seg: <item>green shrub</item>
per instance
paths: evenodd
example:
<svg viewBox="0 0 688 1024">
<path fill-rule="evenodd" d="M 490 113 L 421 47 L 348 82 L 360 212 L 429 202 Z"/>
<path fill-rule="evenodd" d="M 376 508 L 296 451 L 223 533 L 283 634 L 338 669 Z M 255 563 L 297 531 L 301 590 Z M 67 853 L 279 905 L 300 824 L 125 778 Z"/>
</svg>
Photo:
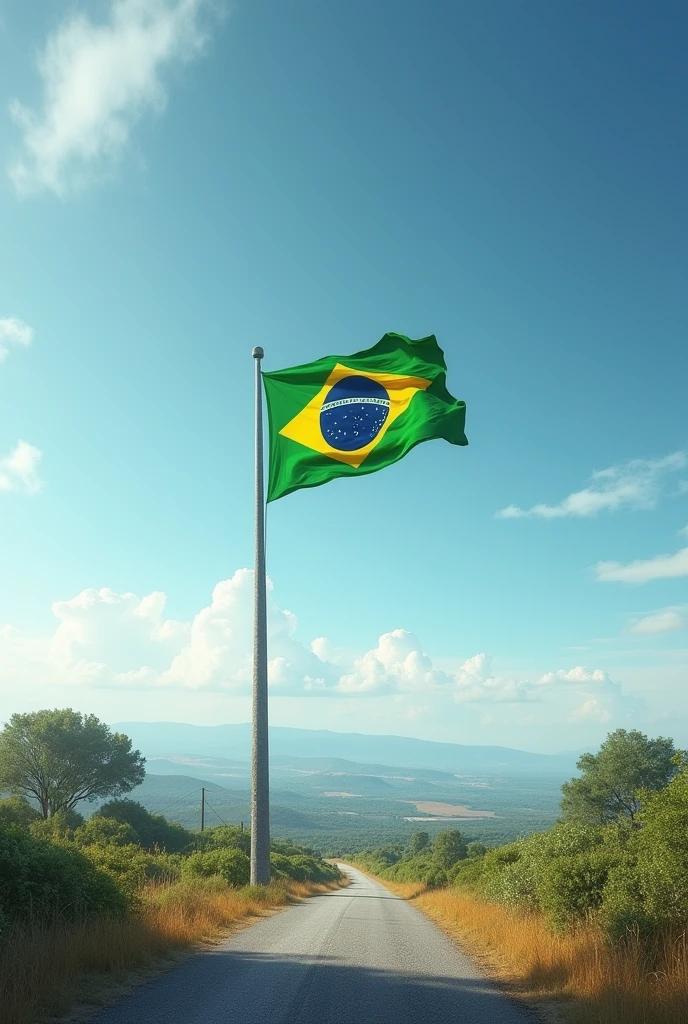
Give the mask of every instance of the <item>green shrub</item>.
<svg viewBox="0 0 688 1024">
<path fill-rule="evenodd" d="M 641 936 L 648 939 L 655 930 L 656 924 L 645 910 L 641 880 L 635 859 L 632 855 L 628 854 L 622 861 L 610 870 L 604 890 L 600 908 L 600 919 L 608 935 L 614 940 L 622 940 L 628 937 Z"/>
<path fill-rule="evenodd" d="M 688 767 L 683 770 L 662 792 L 644 794 L 645 808 L 640 817 L 642 827 L 633 838 L 630 854 L 635 856 L 645 912 L 658 926 L 685 927 L 688 920 Z"/>
<path fill-rule="evenodd" d="M 224 848 L 235 848 L 241 850 L 248 855 L 250 851 L 251 839 L 250 831 L 231 825 L 220 825 L 207 829 L 200 835 L 201 849 L 206 850 Z"/>
<path fill-rule="evenodd" d="M 318 862 L 315 858 L 301 854 L 289 858 L 294 874 L 295 880 L 302 881 L 325 882 L 332 879 L 332 872 L 329 865 L 327 865 L 323 862 Z M 339 873 L 335 871 L 335 877 Z"/>
<path fill-rule="evenodd" d="M 429 847 L 414 856 L 406 857 L 382 872 L 384 876 L 398 882 L 424 882 L 429 872 L 439 867 L 433 860 L 432 851 Z"/>
<path fill-rule="evenodd" d="M 209 877 L 216 875 L 222 878 L 230 886 L 239 887 L 247 885 L 250 877 L 250 862 L 248 857 L 243 851 L 236 849 L 220 849 L 193 853 L 182 861 L 182 874 L 186 877 Z"/>
<path fill-rule="evenodd" d="M 22 827 L 28 829 L 31 824 L 40 820 L 41 816 L 38 810 L 34 807 L 25 799 L 19 796 L 14 796 L 9 798 L 0 800 L 0 824 L 14 824 Z"/>
<path fill-rule="evenodd" d="M 126 895 L 132 907 L 137 905 L 140 899 L 140 891 L 147 881 L 167 882 L 176 880 L 180 875 L 179 858 L 163 853 L 151 853 L 134 844 L 121 845 L 113 844 L 95 844 L 81 847 L 81 851 L 100 870 L 111 876 Z"/>
<path fill-rule="evenodd" d="M 556 927 L 570 926 L 588 919 L 599 910 L 603 900 L 605 889 L 610 871 L 619 861 L 613 850 L 599 847 L 583 853 L 556 858 L 546 867 L 537 889 L 538 900 L 541 908 Z"/>
<path fill-rule="evenodd" d="M 318 882 L 322 883 L 334 881 L 341 877 L 338 868 L 316 857 L 307 855 L 301 852 L 292 856 L 272 852 L 270 856 L 272 878 L 280 878 L 303 882 Z"/>
<path fill-rule="evenodd" d="M 139 844 L 139 839 L 137 833 L 130 824 L 118 821 L 114 819 L 95 815 L 74 831 L 74 841 L 78 846 L 107 845 L 125 846 Z"/>
<path fill-rule="evenodd" d="M 522 857 L 524 842 L 514 842 L 488 851 L 484 858 L 486 871 L 496 871 L 509 864 L 514 863 Z"/>
<path fill-rule="evenodd" d="M 40 818 L 32 822 L 28 828 L 34 837 L 50 841 L 63 842 L 72 839 L 74 830 L 84 824 L 84 816 L 73 810 L 60 810 L 47 819 Z"/>
<path fill-rule="evenodd" d="M 437 865 L 433 865 L 429 870 L 423 880 L 430 889 L 446 887 L 448 883 L 447 872 Z"/>
<path fill-rule="evenodd" d="M 479 858 L 484 856 L 488 851 L 488 847 L 482 843 L 478 842 L 472 842 L 467 844 L 467 856 L 470 858 Z"/>
<path fill-rule="evenodd" d="M 0 914 L 7 919 L 19 919 L 80 918 L 100 914 L 120 915 L 129 907 L 126 895 L 111 877 L 100 869 L 85 855 L 74 848 L 35 838 L 17 826 L 0 825 Z"/>
<path fill-rule="evenodd" d="M 533 911 L 539 906 L 537 889 L 539 878 L 537 867 L 533 859 L 521 856 L 516 860 L 502 864 L 497 869 L 484 871 L 480 883 L 480 891 L 486 898 L 500 902 L 510 907 Z"/>
<path fill-rule="evenodd" d="M 555 865 L 559 860 L 570 860 L 594 850 L 602 844 L 604 831 L 601 827 L 566 822 L 559 824 L 547 832 L 537 833 L 516 843 L 487 852 L 482 860 L 483 869 L 479 876 L 479 889 L 484 896 L 512 907 L 526 910 L 549 909 L 559 921 L 564 913 L 555 893 L 557 882 L 553 881 L 547 889 L 549 872 L 553 872 L 553 878 L 559 879 Z M 545 907 L 543 903 L 543 892 L 551 902 Z M 572 908 L 573 917 L 578 912 Z"/>
<path fill-rule="evenodd" d="M 683 769 L 666 788 L 658 792 L 642 794 L 644 809 L 639 816 L 640 828 L 632 831 L 627 838 L 621 837 L 622 857 L 617 868 L 611 871 L 605 891 L 601 912 L 610 934 L 615 937 L 622 937 L 629 933 L 647 935 L 666 929 L 685 929 L 688 919 L 688 771 L 684 764 Z"/>
<path fill-rule="evenodd" d="M 477 888 L 480 884 L 482 878 L 485 872 L 485 865 L 484 858 L 480 857 L 470 857 L 462 861 L 457 862 L 450 870 L 448 874 L 449 883 L 456 886 Z"/>
<path fill-rule="evenodd" d="M 306 846 L 299 845 L 289 839 L 272 839 L 270 846 L 271 852 L 278 853 L 289 857 L 303 855 L 310 856 L 319 859 L 321 855 L 311 848 Z"/>
<path fill-rule="evenodd" d="M 270 853 L 271 878 L 281 878 L 297 881 L 295 870 L 290 858 L 278 853 Z"/>
</svg>

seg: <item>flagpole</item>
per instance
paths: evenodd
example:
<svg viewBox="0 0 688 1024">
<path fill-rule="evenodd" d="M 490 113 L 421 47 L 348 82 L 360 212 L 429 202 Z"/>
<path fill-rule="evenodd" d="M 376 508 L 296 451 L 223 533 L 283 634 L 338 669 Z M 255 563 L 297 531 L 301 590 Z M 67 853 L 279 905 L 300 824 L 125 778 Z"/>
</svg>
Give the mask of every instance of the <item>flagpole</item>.
<svg viewBox="0 0 688 1024">
<path fill-rule="evenodd" d="M 267 885 L 270 880 L 269 772 L 268 747 L 267 629 L 266 606 L 265 526 L 261 360 L 265 354 L 261 347 L 255 347 L 252 352 L 255 362 L 255 550 L 254 573 L 254 633 L 253 656 L 251 842 L 250 880 L 252 885 Z"/>
</svg>

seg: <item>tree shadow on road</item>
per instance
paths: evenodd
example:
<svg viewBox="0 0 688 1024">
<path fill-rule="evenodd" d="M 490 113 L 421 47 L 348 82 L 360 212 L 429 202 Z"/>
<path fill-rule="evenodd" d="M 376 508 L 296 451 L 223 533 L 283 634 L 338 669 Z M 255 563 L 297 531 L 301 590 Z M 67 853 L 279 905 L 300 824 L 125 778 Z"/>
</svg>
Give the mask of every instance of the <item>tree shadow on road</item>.
<svg viewBox="0 0 688 1024">
<path fill-rule="evenodd" d="M 534 1019 L 526 1010 L 508 1001 L 489 979 L 447 977 L 433 973 L 432 962 L 413 974 L 345 963 L 337 957 L 266 954 L 236 950 L 227 945 L 193 959 L 157 981 L 143 987 L 93 1018 L 93 1024 L 428 1024 L 527 1024 Z"/>
</svg>

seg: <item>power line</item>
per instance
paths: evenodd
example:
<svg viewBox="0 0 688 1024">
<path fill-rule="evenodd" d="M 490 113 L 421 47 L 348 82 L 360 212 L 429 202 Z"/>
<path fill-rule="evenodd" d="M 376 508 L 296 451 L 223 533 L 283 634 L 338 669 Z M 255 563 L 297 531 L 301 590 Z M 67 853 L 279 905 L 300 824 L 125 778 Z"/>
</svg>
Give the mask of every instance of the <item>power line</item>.
<svg viewBox="0 0 688 1024">
<path fill-rule="evenodd" d="M 200 787 L 181 795 L 177 797 L 173 802 L 167 805 L 160 810 L 151 813 L 163 814 L 167 810 L 175 806 L 188 797 L 199 792 Z"/>
<path fill-rule="evenodd" d="M 212 806 L 209 802 L 206 796 L 205 803 L 206 807 L 213 811 L 213 812 L 225 826 L 230 824 L 224 820 L 221 816 Z"/>
</svg>

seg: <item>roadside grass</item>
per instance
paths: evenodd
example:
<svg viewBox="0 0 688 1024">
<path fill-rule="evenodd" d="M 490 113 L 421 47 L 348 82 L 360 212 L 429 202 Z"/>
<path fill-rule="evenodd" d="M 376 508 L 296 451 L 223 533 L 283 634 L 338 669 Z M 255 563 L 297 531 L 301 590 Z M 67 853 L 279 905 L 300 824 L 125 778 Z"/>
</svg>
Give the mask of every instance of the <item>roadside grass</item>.
<svg viewBox="0 0 688 1024">
<path fill-rule="evenodd" d="M 380 878 L 379 881 L 387 888 L 406 900 L 412 900 L 424 893 L 427 887 L 423 882 L 411 882 L 407 883 L 391 882 L 385 879 Z M 364 870 L 360 867 L 359 870 Z"/>
<path fill-rule="evenodd" d="M 124 918 L 103 918 L 77 923 L 54 922 L 17 927 L 0 935 L 0 1018 L 3 1024 L 30 1024 L 44 1016 L 64 1013 L 77 1002 L 101 1004 L 136 975 L 137 968 L 170 966 L 180 951 L 196 944 L 216 941 L 257 917 L 267 915 L 279 907 L 348 883 L 348 879 L 332 884 L 277 882 L 267 887 L 230 888 L 220 878 L 191 879 L 168 885 L 150 885 L 144 890 L 139 912 Z"/>
<path fill-rule="evenodd" d="M 469 891 L 455 888 L 429 890 L 423 885 L 401 884 L 379 879 L 388 889 L 411 901 L 439 925 L 489 972 L 504 982 L 507 990 L 557 1018 L 581 1024 L 686 1024 L 688 1020 L 688 933 L 667 934 L 651 945 L 632 935 L 621 945 L 611 945 L 599 929 L 589 926 L 566 932 L 553 931 L 539 914 L 524 914 L 484 900 Z"/>
<path fill-rule="evenodd" d="M 471 893 L 455 889 L 423 892 L 414 902 L 469 950 L 485 960 L 503 980 L 513 983 L 519 994 L 532 1000 L 561 1002 L 571 1019 L 582 1024 L 685 1024 L 688 1020 L 688 945 L 686 933 L 664 935 L 657 943 L 649 945 L 632 935 L 621 945 L 611 945 L 599 930 L 591 926 L 568 932 L 553 932 L 539 914 L 523 914 L 480 899 Z"/>
</svg>

